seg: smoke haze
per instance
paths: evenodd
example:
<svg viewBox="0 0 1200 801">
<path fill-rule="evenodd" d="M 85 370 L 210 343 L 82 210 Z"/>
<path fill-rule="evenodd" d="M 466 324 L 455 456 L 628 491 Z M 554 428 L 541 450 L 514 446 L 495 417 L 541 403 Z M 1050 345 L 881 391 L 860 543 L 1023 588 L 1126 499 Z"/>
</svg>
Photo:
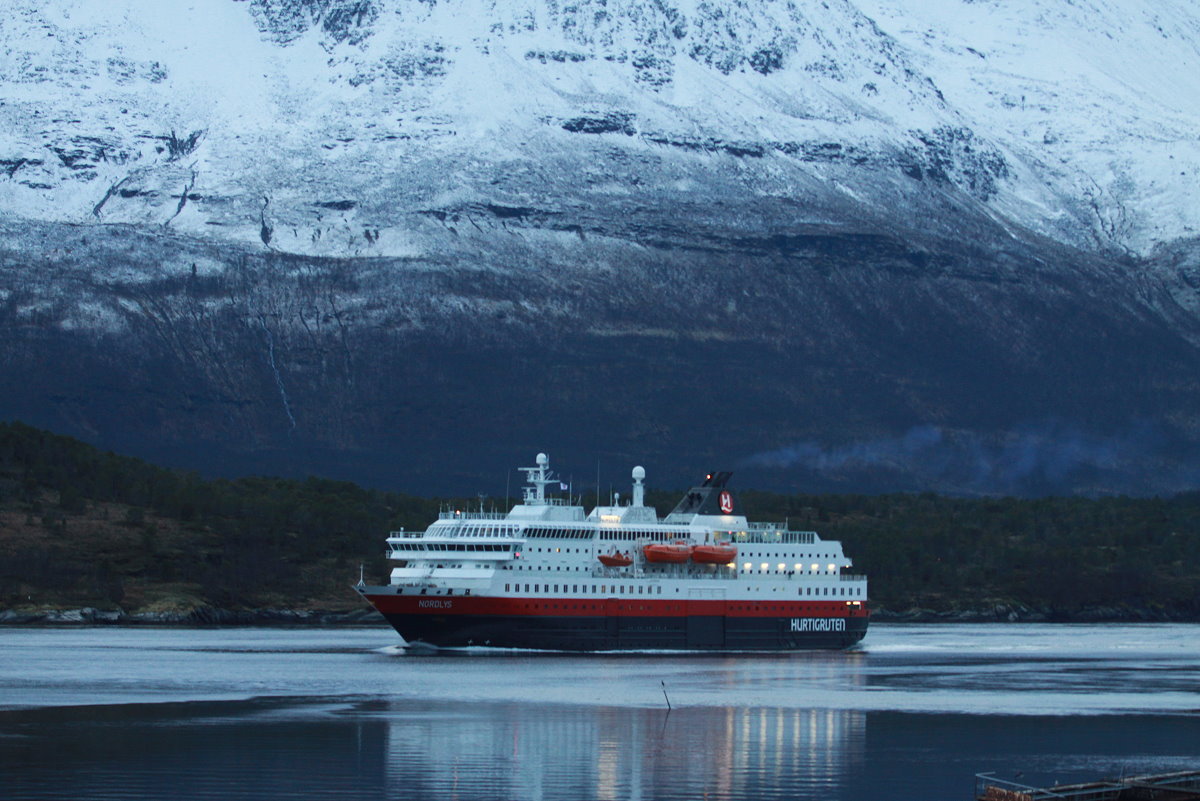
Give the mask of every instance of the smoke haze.
<svg viewBox="0 0 1200 801">
<path fill-rule="evenodd" d="M 743 459 L 739 467 L 752 470 L 799 472 L 844 485 L 857 485 L 886 490 L 918 490 L 933 487 L 951 487 L 962 493 L 1018 495 L 1148 493 L 1165 486 L 1176 492 L 1195 489 L 1200 478 L 1200 461 L 1195 454 L 1174 453 L 1169 439 L 1154 425 L 1139 422 L 1126 431 L 1107 435 L 1084 431 L 1081 426 L 1057 421 L 1041 421 L 986 435 L 926 425 L 916 426 L 901 435 L 836 445 L 808 441 L 756 454 Z"/>
</svg>

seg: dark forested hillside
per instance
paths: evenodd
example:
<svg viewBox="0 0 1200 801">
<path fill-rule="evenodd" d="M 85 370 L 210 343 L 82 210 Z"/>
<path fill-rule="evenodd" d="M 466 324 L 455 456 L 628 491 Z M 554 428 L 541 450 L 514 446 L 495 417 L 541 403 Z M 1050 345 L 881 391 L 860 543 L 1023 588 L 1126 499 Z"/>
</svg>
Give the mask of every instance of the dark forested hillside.
<svg viewBox="0 0 1200 801">
<path fill-rule="evenodd" d="M 174 612 L 205 606 L 224 608 L 290 607 L 353 608 L 361 603 L 347 588 L 357 579 L 360 562 L 371 575 L 384 572 L 383 539 L 389 529 L 425 524 L 438 510 L 438 501 L 364 489 L 349 483 L 319 479 L 293 480 L 258 478 L 203 480 L 196 474 L 160 468 L 132 458 L 102 452 L 75 440 L 14 423 L 0 425 L 0 608 L 80 606 Z"/>
<path fill-rule="evenodd" d="M 1049 618 L 1200 618 L 1200 493 L 1192 492 L 1165 498 L 947 498 L 931 494 L 782 496 L 753 493 L 743 495 L 747 506 L 770 518 L 788 518 L 794 527 L 817 529 L 824 537 L 842 540 L 856 567 L 870 575 L 870 596 L 893 611 L 917 607 L 941 611 L 990 610 L 999 605 L 1027 607 Z"/>
<path fill-rule="evenodd" d="M 361 605 L 350 589 L 362 562 L 370 578 L 384 577 L 383 536 L 394 527 L 425 527 L 444 501 L 365 489 L 343 481 L 255 478 L 206 480 L 193 473 L 164 469 L 17 423 L 0 424 L 0 610 L 33 611 L 87 606 L 133 613 L 183 613 L 202 608 L 241 610 L 270 608 L 352 610 Z M 843 541 L 857 568 L 870 576 L 872 602 L 895 613 L 917 608 L 961 616 L 1044 616 L 1048 618 L 1200 619 L 1200 492 L 1165 498 L 960 499 L 931 495 L 783 495 L 745 491 L 742 499 L 752 518 L 781 520 Z M 664 512 L 677 498 L 659 491 L 648 498 Z"/>
</svg>

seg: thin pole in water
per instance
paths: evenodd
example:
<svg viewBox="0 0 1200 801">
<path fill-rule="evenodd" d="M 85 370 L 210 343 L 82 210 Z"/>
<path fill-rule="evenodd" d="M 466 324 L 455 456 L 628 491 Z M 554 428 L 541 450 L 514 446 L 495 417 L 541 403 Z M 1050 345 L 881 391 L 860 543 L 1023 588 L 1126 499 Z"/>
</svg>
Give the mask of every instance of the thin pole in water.
<svg viewBox="0 0 1200 801">
<path fill-rule="evenodd" d="M 672 706 L 669 700 L 665 686 L 665 681 L 660 681 L 666 702 L 668 707 L 668 711 L 672 711 Z"/>
</svg>

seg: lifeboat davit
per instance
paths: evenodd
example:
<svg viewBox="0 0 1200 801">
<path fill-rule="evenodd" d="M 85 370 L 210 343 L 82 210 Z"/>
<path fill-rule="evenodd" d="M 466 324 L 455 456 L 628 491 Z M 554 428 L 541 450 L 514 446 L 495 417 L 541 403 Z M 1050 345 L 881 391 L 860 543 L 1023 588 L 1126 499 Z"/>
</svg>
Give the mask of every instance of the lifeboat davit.
<svg viewBox="0 0 1200 801">
<path fill-rule="evenodd" d="M 691 558 L 693 547 L 685 543 L 678 542 L 673 544 L 648 544 L 643 547 L 643 553 L 647 561 L 653 563 L 663 563 L 676 564 L 685 563 Z"/>
<path fill-rule="evenodd" d="M 608 567 L 622 567 L 629 566 L 633 560 L 627 553 L 614 552 L 612 553 L 599 555 L 599 561 L 604 565 Z"/>
<path fill-rule="evenodd" d="M 737 556 L 737 547 L 729 544 L 715 544 L 713 545 L 699 545 L 694 547 L 691 557 L 694 562 L 702 564 L 727 564 L 733 562 Z"/>
</svg>

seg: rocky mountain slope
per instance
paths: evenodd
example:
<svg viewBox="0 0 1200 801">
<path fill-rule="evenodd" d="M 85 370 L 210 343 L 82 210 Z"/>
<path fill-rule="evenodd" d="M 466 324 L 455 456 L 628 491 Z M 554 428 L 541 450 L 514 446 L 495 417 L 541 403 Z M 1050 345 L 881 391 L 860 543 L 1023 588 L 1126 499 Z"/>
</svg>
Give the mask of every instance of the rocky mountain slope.
<svg viewBox="0 0 1200 801">
<path fill-rule="evenodd" d="M 1155 491 L 1193 487 L 1200 461 L 1196 387 L 1200 261 L 1196 241 L 1200 16 L 1188 3 L 1106 0 L 1012 4 L 961 0 L 642 2 L 299 0 L 210 0 L 181 4 L 17 1 L 0 34 L 0 305 L 1 413 L 171 461 L 215 471 L 321 472 L 422 489 L 497 489 L 515 454 L 544 448 L 577 460 L 563 467 L 594 476 L 596 456 L 615 467 L 644 461 L 674 484 L 715 462 L 736 465 L 763 486 L 927 487 L 959 491 Z"/>
</svg>

